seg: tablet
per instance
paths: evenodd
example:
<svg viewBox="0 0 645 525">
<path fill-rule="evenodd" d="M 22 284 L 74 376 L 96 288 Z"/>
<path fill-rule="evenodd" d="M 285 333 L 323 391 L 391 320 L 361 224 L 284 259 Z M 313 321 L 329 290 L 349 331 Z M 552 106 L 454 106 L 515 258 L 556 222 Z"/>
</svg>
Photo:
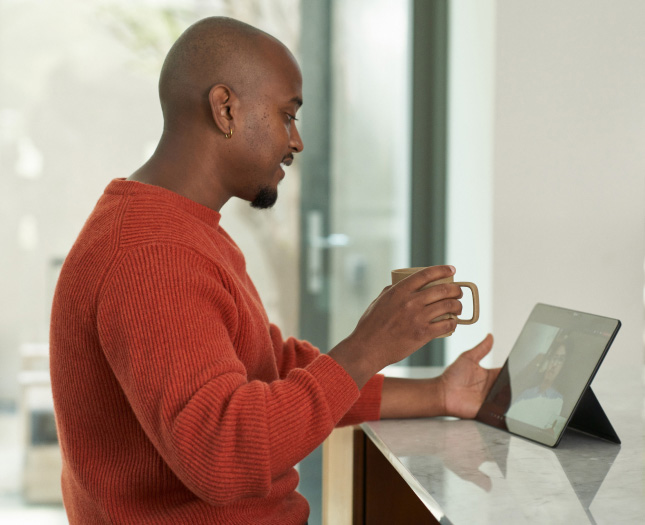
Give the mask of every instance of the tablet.
<svg viewBox="0 0 645 525">
<path fill-rule="evenodd" d="M 594 432 L 592 421 L 597 420 L 611 429 L 606 436 L 613 441 L 619 441 L 589 386 L 621 325 L 618 320 L 537 303 L 529 316 L 497 379 L 475 418 L 482 422 L 552 447 L 557 446 L 567 425 L 603 437 L 601 433 Z"/>
</svg>

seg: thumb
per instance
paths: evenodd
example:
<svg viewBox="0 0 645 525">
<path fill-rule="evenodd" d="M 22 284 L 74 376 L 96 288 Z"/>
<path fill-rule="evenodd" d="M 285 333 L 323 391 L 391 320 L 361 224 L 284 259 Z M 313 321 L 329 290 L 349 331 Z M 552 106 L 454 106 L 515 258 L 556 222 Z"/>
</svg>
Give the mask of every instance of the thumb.
<svg viewBox="0 0 645 525">
<path fill-rule="evenodd" d="M 492 334 L 489 333 L 479 344 L 472 349 L 467 352 L 468 357 L 478 363 L 482 359 L 489 353 L 493 346 L 494 340 Z"/>
</svg>

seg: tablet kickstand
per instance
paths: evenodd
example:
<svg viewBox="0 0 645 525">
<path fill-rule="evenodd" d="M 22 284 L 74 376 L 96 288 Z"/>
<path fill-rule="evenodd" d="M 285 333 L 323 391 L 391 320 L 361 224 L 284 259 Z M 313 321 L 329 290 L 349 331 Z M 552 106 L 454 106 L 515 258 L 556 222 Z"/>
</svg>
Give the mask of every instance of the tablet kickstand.
<svg viewBox="0 0 645 525">
<path fill-rule="evenodd" d="M 613 427 L 592 390 L 590 385 L 583 395 L 568 425 L 568 427 L 600 438 L 615 443 L 620 444 L 621 442 Z"/>
</svg>

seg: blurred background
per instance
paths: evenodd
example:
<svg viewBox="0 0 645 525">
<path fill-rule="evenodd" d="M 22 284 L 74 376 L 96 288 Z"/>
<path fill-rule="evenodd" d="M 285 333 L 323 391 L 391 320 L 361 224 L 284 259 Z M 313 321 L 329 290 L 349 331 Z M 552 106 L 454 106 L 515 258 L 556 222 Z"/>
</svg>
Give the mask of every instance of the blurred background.
<svg viewBox="0 0 645 525">
<path fill-rule="evenodd" d="M 224 226 L 241 247 L 270 317 L 287 334 L 309 339 L 325 352 L 350 333 L 365 308 L 389 281 L 391 268 L 449 263 L 457 267 L 457 278 L 479 284 L 482 316 L 475 326 L 462 328 L 446 342 L 434 342 L 403 364 L 444 365 L 492 331 L 497 341 L 488 365 L 502 364 L 534 303 L 543 302 L 622 319 L 623 328 L 596 381 L 634 381 L 634 403 L 643 407 L 645 204 L 645 3 L 635 0 L 188 0 L 0 0 L 0 353 L 0 523 L 66 524 L 59 488 L 60 465 L 48 375 L 48 326 L 51 300 L 60 266 L 90 211 L 110 179 L 128 176 L 153 152 L 162 124 L 156 89 L 160 66 L 170 45 L 189 24 L 207 15 L 227 15 L 255 25 L 281 39 L 302 63 L 305 101 L 300 122 L 306 149 L 287 172 L 275 209 L 259 212 L 242 202 L 229 202 L 222 211 Z M 301 488 L 312 506 L 311 524 L 322 523 L 319 449 L 300 465 Z"/>
</svg>

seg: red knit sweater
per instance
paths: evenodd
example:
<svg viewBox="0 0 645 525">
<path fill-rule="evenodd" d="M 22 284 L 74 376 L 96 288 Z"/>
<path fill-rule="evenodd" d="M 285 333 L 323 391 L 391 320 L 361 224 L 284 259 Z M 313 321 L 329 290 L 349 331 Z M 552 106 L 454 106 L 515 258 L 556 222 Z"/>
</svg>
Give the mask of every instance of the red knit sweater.
<svg viewBox="0 0 645 525">
<path fill-rule="evenodd" d="M 323 441 L 335 426 L 379 418 L 382 377 L 377 375 L 359 392 L 353 380 L 336 362 L 307 343 L 290 338 L 284 341 L 278 329 L 270 324 L 259 297 L 245 270 L 244 255 L 219 225 L 220 214 L 162 188 L 117 179 L 108 186 L 65 261 L 54 298 L 51 331 L 51 376 L 63 464 L 62 482 L 65 506 L 71 523 L 184 524 L 303 524 L 308 516 L 308 503 L 295 490 L 299 479 L 294 466 Z"/>
</svg>

